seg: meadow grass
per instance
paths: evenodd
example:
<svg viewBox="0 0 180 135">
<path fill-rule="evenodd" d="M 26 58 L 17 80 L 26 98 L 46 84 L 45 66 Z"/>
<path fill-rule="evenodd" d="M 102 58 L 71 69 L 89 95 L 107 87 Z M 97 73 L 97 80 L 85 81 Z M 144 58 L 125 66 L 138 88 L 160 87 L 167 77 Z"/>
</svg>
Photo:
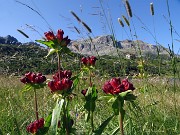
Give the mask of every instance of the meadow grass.
<svg viewBox="0 0 180 135">
<path fill-rule="evenodd" d="M 138 97 L 133 103 L 125 102 L 126 113 L 124 123 L 124 129 L 125 134 L 130 135 L 180 135 L 180 89 L 179 77 L 177 80 L 173 79 L 170 79 L 166 77 L 158 76 L 159 77 L 143 77 L 138 79 L 136 78 L 131 80 L 136 88 L 134 94 Z M 0 76 L 0 103 L 1 101 L 0 110 L 0 134 L 4 135 L 8 134 L 17 135 L 23 135 L 28 134 L 26 130 L 26 126 L 35 119 L 34 108 L 34 104 L 33 91 L 22 92 L 24 85 L 20 82 L 18 77 Z M 80 81 L 77 88 L 72 92 L 75 94 L 72 99 L 70 106 L 70 113 L 74 120 L 74 126 L 77 130 L 77 134 L 83 134 L 85 135 L 90 134 L 90 124 L 85 122 L 85 110 L 83 106 L 84 103 L 83 96 L 80 91 L 88 86 L 87 82 Z M 40 118 L 48 116 L 48 115 L 54 107 L 54 100 L 50 92 L 49 88 L 45 87 L 44 89 L 37 90 L 39 113 Z M 110 103 L 102 99 L 98 99 L 96 108 L 94 116 L 95 122 L 94 120 L 95 129 L 106 119 L 113 114 L 112 108 Z M 135 29 L 132 18 L 132 12 L 130 8 L 130 4 L 126 2 L 127 11 L 130 18 L 126 18 L 123 14 L 122 16 L 129 29 L 129 33 L 131 36 L 132 41 L 134 34 L 137 40 L 138 36 Z M 114 117 L 108 125 L 103 134 L 119 134 L 119 129 L 117 117 Z M 98 96 L 100 97 L 104 95 L 101 89 L 102 85 L 109 77 L 104 77 L 95 76 L 92 81 L 95 83 L 98 90 Z M 177 78 L 176 56 L 174 54 L 173 45 L 172 41 L 172 47 L 169 48 L 169 54 L 171 57 L 172 65 L 172 69 L 173 73 L 172 78 Z M 109 21 L 106 15 L 104 8 L 100 0 L 102 12 L 104 16 L 112 36 L 113 36 L 113 41 L 115 44 L 115 36 L 114 31 L 111 20 Z M 89 26 L 81 20 L 79 18 L 73 11 L 71 11 L 72 15 L 77 19 L 77 21 L 81 22 L 83 27 L 85 27 L 89 33 L 87 35 L 91 38 L 89 34 L 90 32 L 93 36 L 93 32 Z M 142 69 L 140 69 L 140 74 L 146 73 L 144 67 L 144 60 L 141 53 L 138 43 L 136 43 L 137 49 L 135 48 L 140 57 Z M 36 10 L 30 9 L 39 14 L 43 20 L 47 23 L 47 21 Z M 154 35 L 150 32 L 151 35 L 155 37 L 156 44 L 158 44 L 156 37 L 156 32 Z M 170 20 L 171 37 L 172 35 L 172 24 Z M 159 63 L 159 75 L 161 66 Z M 168 7 L 169 15 L 170 19 L 170 12 Z M 149 31 L 146 26 L 145 27 L 147 31 Z M 22 3 L 22 4 L 28 7 L 28 6 Z M 48 78 L 52 78 L 49 75 Z M 155 21 L 153 18 L 153 23 Z M 168 4 L 168 0 L 167 1 L 167 6 Z"/>
<path fill-rule="evenodd" d="M 180 115 L 178 112 L 180 112 L 180 96 L 179 98 L 180 90 L 179 83 L 177 83 L 177 95 L 176 93 L 177 113 L 174 109 L 174 103 L 173 86 L 172 82 L 165 78 L 154 78 L 150 77 L 147 82 L 145 86 L 142 86 L 142 79 L 134 79 L 132 80 L 136 88 L 135 93 L 137 96 L 137 100 L 131 104 L 127 102 L 125 103 L 126 113 L 124 124 L 125 126 L 125 134 L 140 135 L 138 134 L 149 135 L 178 135 L 180 131 Z M 35 119 L 34 108 L 33 91 L 21 93 L 23 86 L 17 77 L 10 77 L 0 76 L 0 87 L 1 91 L 0 96 L 1 103 L 0 108 L 1 112 L 0 123 L 0 134 L 4 135 L 9 133 L 14 135 L 19 134 L 27 134 L 26 130 L 26 126 Z M 90 125 L 85 122 L 85 111 L 83 107 L 83 95 L 80 93 L 83 85 L 81 84 L 80 88 L 74 91 L 77 95 L 73 97 L 71 104 L 71 114 L 75 121 L 74 126 L 78 129 L 77 132 L 79 134 L 89 134 Z M 54 101 L 50 92 L 49 88 L 45 88 L 37 91 L 38 99 L 39 113 L 40 117 L 46 117 L 54 107 Z M 97 101 L 97 105 L 94 118 L 95 120 L 95 127 L 98 127 L 105 119 L 113 114 L 110 103 L 102 99 Z M 104 133 L 105 134 L 111 134 L 118 126 L 118 122 L 116 116 L 108 125 Z M 104 94 L 101 89 L 99 80 L 97 81 L 99 85 L 98 89 L 99 97 L 103 96 Z"/>
</svg>

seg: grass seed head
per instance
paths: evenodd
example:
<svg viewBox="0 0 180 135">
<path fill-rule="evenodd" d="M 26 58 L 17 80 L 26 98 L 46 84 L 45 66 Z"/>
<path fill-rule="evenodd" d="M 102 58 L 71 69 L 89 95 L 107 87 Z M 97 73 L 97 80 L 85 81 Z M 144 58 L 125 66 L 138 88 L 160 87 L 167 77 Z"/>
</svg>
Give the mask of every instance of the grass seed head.
<svg viewBox="0 0 180 135">
<path fill-rule="evenodd" d="M 70 11 L 72 15 L 76 18 L 78 22 L 81 22 L 81 19 L 72 11 Z"/>
<path fill-rule="evenodd" d="M 89 33 L 92 33 L 92 31 L 88 25 L 86 23 L 82 22 L 82 25 L 86 28 Z"/>
<path fill-rule="evenodd" d="M 126 17 L 123 15 L 122 16 L 127 25 L 130 26 L 130 24 Z"/>
<path fill-rule="evenodd" d="M 154 8 L 153 3 L 150 3 L 150 7 L 151 15 L 154 15 Z"/>
<path fill-rule="evenodd" d="M 124 26 L 124 25 L 121 19 L 119 18 L 118 17 L 118 21 L 123 28 Z"/>
<path fill-rule="evenodd" d="M 131 16 L 132 18 L 132 12 L 131 7 L 128 0 L 126 0 L 125 3 L 127 12 L 130 18 Z"/>
</svg>

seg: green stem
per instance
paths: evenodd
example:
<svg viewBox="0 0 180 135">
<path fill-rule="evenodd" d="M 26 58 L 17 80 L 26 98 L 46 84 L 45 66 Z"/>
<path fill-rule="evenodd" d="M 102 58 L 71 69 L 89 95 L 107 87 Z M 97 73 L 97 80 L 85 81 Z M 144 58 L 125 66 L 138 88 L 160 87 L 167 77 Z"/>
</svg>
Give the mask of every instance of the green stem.
<svg viewBox="0 0 180 135">
<path fill-rule="evenodd" d="M 92 132 L 94 132 L 94 126 L 93 119 L 94 115 L 93 117 L 93 111 L 91 111 L 91 122 Z"/>
<path fill-rule="evenodd" d="M 60 53 L 59 52 L 57 53 L 58 59 L 58 70 L 59 76 L 59 80 L 61 80 L 60 71 L 61 71 L 60 58 Z"/>
<path fill-rule="evenodd" d="M 68 107 L 69 100 L 66 100 L 66 103 L 65 101 L 63 109 L 64 113 L 64 124 L 65 128 L 66 132 L 65 130 L 66 134 L 66 135 L 70 135 L 70 131 L 69 126 L 70 122 L 69 124 L 70 121 L 68 116 L 69 114 L 68 110 L 69 112 Z"/>
<path fill-rule="evenodd" d="M 90 87 L 92 87 L 92 80 L 91 73 L 91 69 L 89 69 L 89 77 L 90 85 L 89 83 Z"/>
<path fill-rule="evenodd" d="M 124 134 L 123 121 L 124 117 L 122 113 L 123 113 L 123 103 L 120 102 L 122 101 L 118 101 L 119 107 L 119 126 L 121 134 L 121 135 L 125 135 Z"/>
<path fill-rule="evenodd" d="M 38 111 L 37 100 L 36 89 L 34 89 L 34 93 L 35 103 L 35 107 L 36 119 L 38 120 L 39 119 L 38 116 Z"/>
</svg>

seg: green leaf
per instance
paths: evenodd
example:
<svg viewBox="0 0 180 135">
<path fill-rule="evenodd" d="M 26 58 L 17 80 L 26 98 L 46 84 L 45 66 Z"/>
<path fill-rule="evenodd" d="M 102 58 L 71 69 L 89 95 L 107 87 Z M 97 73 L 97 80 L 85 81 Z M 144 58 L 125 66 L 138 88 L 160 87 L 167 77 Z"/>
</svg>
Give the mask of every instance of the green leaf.
<svg viewBox="0 0 180 135">
<path fill-rule="evenodd" d="M 119 105 L 118 101 L 119 103 L 118 99 L 119 100 L 116 96 L 116 100 L 113 102 L 112 107 L 115 115 L 119 115 Z"/>
<path fill-rule="evenodd" d="M 73 56 L 72 52 L 71 51 L 67 46 L 62 46 L 64 47 L 60 47 L 62 48 L 60 49 L 62 53 L 68 54 L 72 56 Z M 59 50 L 59 49 L 58 48 L 58 50 Z"/>
<path fill-rule="evenodd" d="M 52 49 L 54 48 L 50 49 L 46 57 L 46 58 L 56 52 L 56 49 Z"/>
<path fill-rule="evenodd" d="M 23 87 L 22 92 L 26 92 L 32 90 L 32 85 L 30 84 L 26 84 L 24 88 Z"/>
<path fill-rule="evenodd" d="M 72 90 L 75 89 L 79 82 L 79 78 L 80 74 L 79 74 L 75 76 L 70 79 L 73 80 L 73 85 Z"/>
<path fill-rule="evenodd" d="M 40 89 L 45 87 L 47 85 L 45 83 L 37 84 L 29 83 L 27 84 L 26 84 L 24 88 L 23 87 L 22 92 L 26 92 L 32 90 L 34 89 L 32 88 L 36 89 Z"/>
<path fill-rule="evenodd" d="M 85 114 L 85 121 L 87 121 L 88 122 L 90 118 L 90 112 L 86 113 Z"/>
<path fill-rule="evenodd" d="M 50 127 L 51 123 L 52 116 L 52 112 L 46 117 L 44 127 Z"/>
<path fill-rule="evenodd" d="M 133 93 L 128 93 L 124 98 L 124 100 L 128 101 L 132 101 L 136 99 L 138 97 L 132 94 Z"/>
<path fill-rule="evenodd" d="M 104 130 L 114 116 L 113 114 L 112 116 L 111 116 L 104 121 L 98 128 L 94 133 L 93 135 L 101 135 Z"/>
<path fill-rule="evenodd" d="M 95 102 L 97 98 L 97 90 L 94 84 L 93 87 L 89 87 L 85 96 L 86 103 L 85 103 L 84 107 L 89 113 L 89 111 L 94 112 L 96 104 L 95 103 Z"/>
<path fill-rule="evenodd" d="M 118 126 L 117 128 L 115 128 L 111 134 L 112 135 L 116 135 L 120 129 L 119 128 Z"/>
<path fill-rule="evenodd" d="M 36 89 L 40 89 L 45 87 L 47 85 L 44 83 L 40 83 L 42 84 L 31 84 L 32 87 Z"/>
<path fill-rule="evenodd" d="M 59 100 L 61 101 L 57 100 L 55 108 L 53 110 L 51 122 L 51 126 L 52 132 L 53 134 L 57 134 L 58 123 L 61 111 L 62 107 L 64 103 L 64 99 Z"/>
<path fill-rule="evenodd" d="M 133 91 L 131 90 L 127 90 L 127 91 L 119 93 L 119 95 L 123 98 L 129 93 Z"/>
<path fill-rule="evenodd" d="M 112 98 L 113 98 L 115 97 L 111 94 L 107 94 L 106 96 L 102 96 L 97 99 L 100 100 L 107 100 L 105 101 L 109 100 L 108 101 Z"/>
<path fill-rule="evenodd" d="M 107 101 L 110 102 L 114 102 L 116 99 L 117 98 L 113 96 Z"/>
<path fill-rule="evenodd" d="M 50 41 L 37 40 L 35 40 L 35 41 L 43 44 L 50 48 L 55 49 L 55 43 L 54 42 L 50 40 Z"/>
</svg>

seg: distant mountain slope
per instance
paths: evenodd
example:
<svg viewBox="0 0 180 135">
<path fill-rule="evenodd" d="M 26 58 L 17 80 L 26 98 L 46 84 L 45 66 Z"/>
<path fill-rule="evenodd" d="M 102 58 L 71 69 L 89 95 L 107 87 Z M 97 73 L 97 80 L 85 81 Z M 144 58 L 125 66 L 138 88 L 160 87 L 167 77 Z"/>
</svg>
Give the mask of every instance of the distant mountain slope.
<svg viewBox="0 0 180 135">
<path fill-rule="evenodd" d="M 128 53 L 137 54 L 138 48 L 139 47 L 143 53 L 151 53 L 156 54 L 157 52 L 157 46 L 146 43 L 140 40 L 136 41 L 129 40 L 117 41 L 114 44 L 112 36 L 108 35 L 106 36 L 98 36 L 90 40 L 91 39 L 76 40 L 71 42 L 71 43 L 69 46 L 70 49 L 77 53 L 85 54 L 90 55 L 97 55 L 97 53 L 102 56 L 103 55 L 117 55 L 117 51 L 120 53 Z M 160 49 L 160 53 L 163 54 L 167 54 L 164 47 L 161 46 Z"/>
</svg>

